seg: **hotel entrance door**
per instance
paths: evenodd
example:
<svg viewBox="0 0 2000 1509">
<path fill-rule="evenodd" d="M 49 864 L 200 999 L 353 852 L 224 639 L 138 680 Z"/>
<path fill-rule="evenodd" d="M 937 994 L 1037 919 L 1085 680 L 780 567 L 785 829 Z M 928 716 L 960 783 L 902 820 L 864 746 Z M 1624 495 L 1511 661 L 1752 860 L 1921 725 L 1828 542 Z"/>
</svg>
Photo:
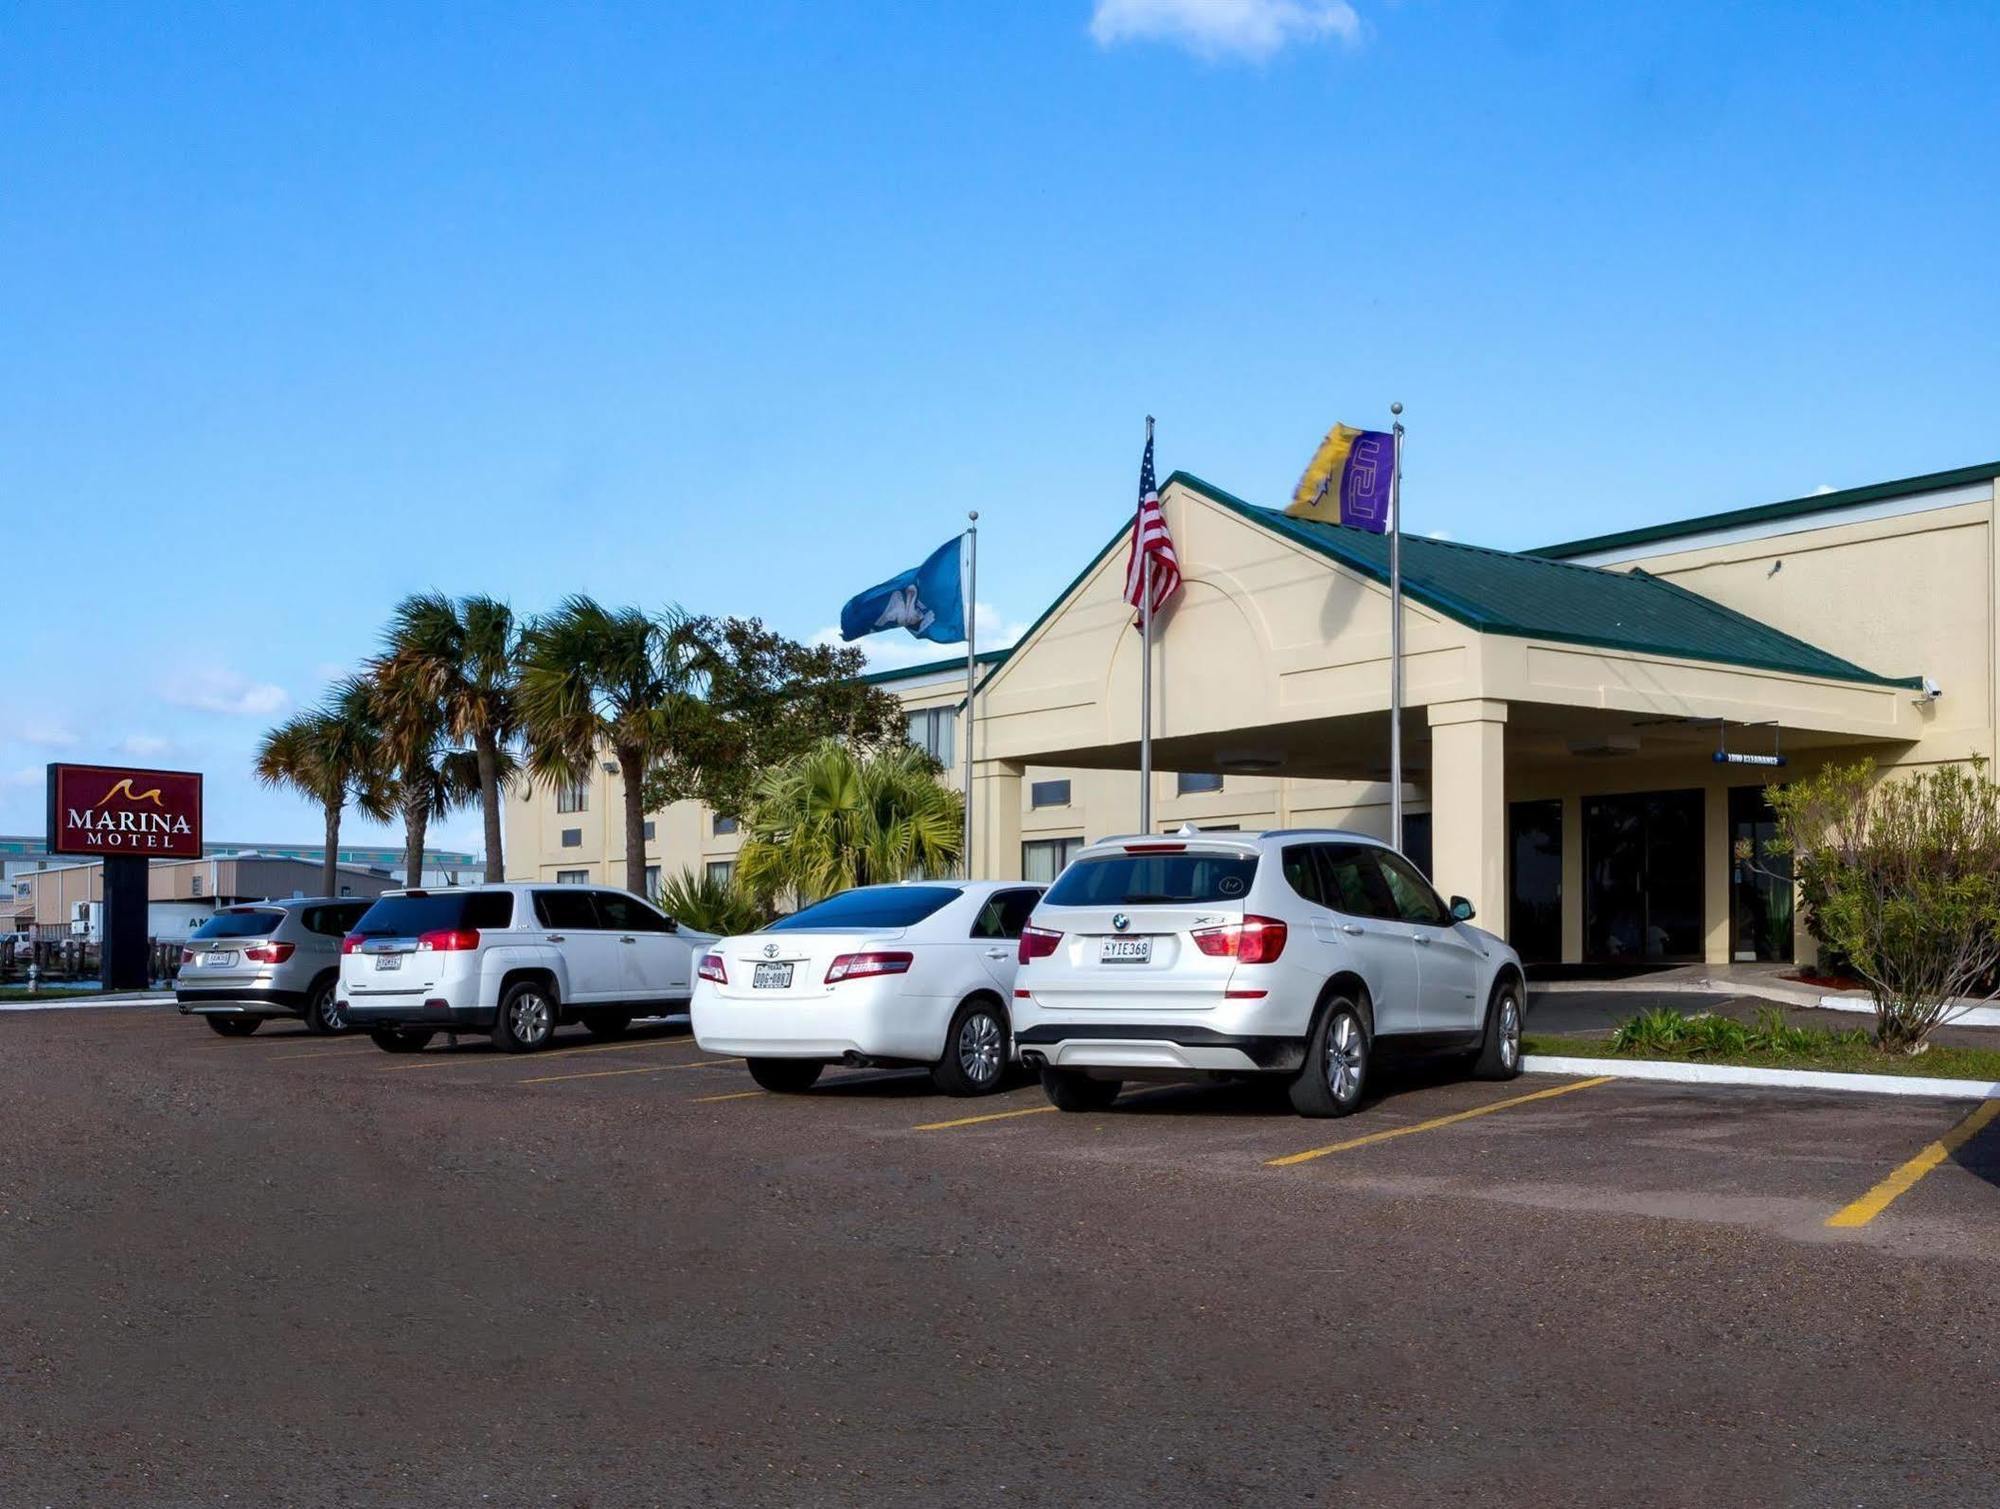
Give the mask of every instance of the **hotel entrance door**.
<svg viewBox="0 0 2000 1509">
<path fill-rule="evenodd" d="M 1704 793 L 1698 789 L 1584 798 L 1583 807 L 1585 891 L 1584 900 L 1584 951 L 1587 962 L 1698 962 L 1704 955 L 1704 918 L 1702 873 Z"/>
</svg>

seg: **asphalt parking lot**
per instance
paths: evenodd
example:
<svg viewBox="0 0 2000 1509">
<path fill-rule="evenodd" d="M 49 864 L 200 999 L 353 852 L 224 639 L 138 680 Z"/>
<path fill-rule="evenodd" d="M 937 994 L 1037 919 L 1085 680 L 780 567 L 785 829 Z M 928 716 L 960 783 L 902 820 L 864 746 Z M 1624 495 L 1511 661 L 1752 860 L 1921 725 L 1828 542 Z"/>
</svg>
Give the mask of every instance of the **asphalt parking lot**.
<svg viewBox="0 0 2000 1509">
<path fill-rule="evenodd" d="M 568 1032 L 551 1053 L 508 1057 L 479 1040 L 406 1058 L 284 1027 L 229 1041 L 159 1008 L 0 1016 L 0 1499 L 33 1504 L 506 1504 L 1925 1503 L 1991 1502 L 2000 1445 L 1992 1420 L 2000 1363 L 2000 1121 L 1926 1160 L 1968 1117 L 1966 1104 L 1552 1079 L 1467 1084 L 1419 1067 L 1388 1078 L 1355 1118 L 1301 1122 L 1278 1095 L 1230 1085 L 1132 1090 L 1107 1114 L 1062 1116 L 1029 1085 L 981 1102 L 943 1099 L 922 1075 L 839 1071 L 806 1097 L 770 1097 L 673 1028 L 602 1046 Z"/>
</svg>

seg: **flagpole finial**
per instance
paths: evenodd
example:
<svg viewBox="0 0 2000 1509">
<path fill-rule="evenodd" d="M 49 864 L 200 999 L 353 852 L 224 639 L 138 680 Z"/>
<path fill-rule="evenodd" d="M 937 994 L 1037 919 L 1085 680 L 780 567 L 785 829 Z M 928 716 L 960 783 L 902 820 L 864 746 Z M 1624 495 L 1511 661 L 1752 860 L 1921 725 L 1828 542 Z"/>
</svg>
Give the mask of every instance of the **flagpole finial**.
<svg viewBox="0 0 2000 1509">
<path fill-rule="evenodd" d="M 1148 414 L 1146 417 L 1146 427 L 1147 437 L 1150 441 L 1152 437 L 1155 423 L 1154 416 Z"/>
<path fill-rule="evenodd" d="M 1400 416 L 1403 411 L 1403 406 L 1400 401 L 1392 401 L 1389 407 L 1392 416 Z"/>
<path fill-rule="evenodd" d="M 967 515 L 969 520 L 976 523 L 980 516 L 978 510 L 969 510 Z"/>
</svg>

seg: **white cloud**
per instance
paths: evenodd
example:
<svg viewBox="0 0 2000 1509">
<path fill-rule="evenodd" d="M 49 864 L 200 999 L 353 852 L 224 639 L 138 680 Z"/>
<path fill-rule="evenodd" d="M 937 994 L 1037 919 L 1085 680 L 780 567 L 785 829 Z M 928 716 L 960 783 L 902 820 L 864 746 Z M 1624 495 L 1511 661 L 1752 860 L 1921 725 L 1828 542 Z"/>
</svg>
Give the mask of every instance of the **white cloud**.
<svg viewBox="0 0 2000 1509">
<path fill-rule="evenodd" d="M 1816 496 L 1828 494 L 1835 492 L 1835 488 L 1828 484 L 1823 483 L 1816 486 L 1813 490 L 1813 495 Z"/>
<path fill-rule="evenodd" d="M 33 746 L 54 749 L 66 749 L 74 746 L 79 742 L 74 732 L 64 723 L 58 720 L 43 718 L 29 718 L 14 735 L 19 742 Z"/>
<path fill-rule="evenodd" d="M 963 641 L 948 645 L 920 639 L 901 631 L 889 630 L 852 642 L 865 653 L 869 671 L 896 670 L 964 655 Z M 975 629 L 979 653 L 1012 646 L 1029 627 L 1025 622 L 1010 621 L 991 603 L 981 602 L 975 606 Z M 823 628 L 808 639 L 810 644 L 840 647 L 844 644 L 837 626 Z"/>
<path fill-rule="evenodd" d="M 0 788 L 23 788 L 44 787 L 46 783 L 46 770 L 38 767 L 25 767 L 10 771 L 0 771 Z"/>
<path fill-rule="evenodd" d="M 135 734 L 126 737 L 118 746 L 119 753 L 132 758 L 149 758 L 158 756 L 171 747 L 171 741 L 158 736 Z"/>
<path fill-rule="evenodd" d="M 1352 47 L 1361 40 L 1361 20 L 1348 0 L 1096 0 L 1090 24 L 1091 35 L 1102 47 L 1137 41 L 1173 44 L 1204 58 L 1237 57 L 1263 61 L 1290 44 L 1334 38 Z"/>
<path fill-rule="evenodd" d="M 203 667 L 175 673 L 161 686 L 161 697 L 171 705 L 227 715 L 253 717 L 269 716 L 285 708 L 290 700 L 284 689 L 274 684 L 257 682 L 234 671 L 217 667 Z"/>
</svg>

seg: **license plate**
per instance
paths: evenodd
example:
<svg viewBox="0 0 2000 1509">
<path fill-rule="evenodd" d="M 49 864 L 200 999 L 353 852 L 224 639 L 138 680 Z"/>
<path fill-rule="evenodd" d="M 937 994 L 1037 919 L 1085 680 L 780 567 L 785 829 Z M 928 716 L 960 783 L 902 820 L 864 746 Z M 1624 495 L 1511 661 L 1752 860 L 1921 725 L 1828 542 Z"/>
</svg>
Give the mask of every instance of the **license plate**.
<svg viewBox="0 0 2000 1509">
<path fill-rule="evenodd" d="M 208 967 L 223 967 L 235 965 L 238 958 L 237 951 L 210 951 L 204 955 L 204 965 Z"/>
<path fill-rule="evenodd" d="M 1151 937 L 1126 938 L 1114 937 L 1103 940 L 1100 953 L 1100 962 L 1148 963 L 1150 958 Z"/>
<path fill-rule="evenodd" d="M 789 989 L 792 983 L 794 966 L 792 962 L 758 963 L 753 967 L 753 989 Z"/>
<path fill-rule="evenodd" d="M 375 967 L 377 971 L 398 970 L 402 967 L 403 956 L 395 953 L 383 953 L 375 955 Z"/>
</svg>

